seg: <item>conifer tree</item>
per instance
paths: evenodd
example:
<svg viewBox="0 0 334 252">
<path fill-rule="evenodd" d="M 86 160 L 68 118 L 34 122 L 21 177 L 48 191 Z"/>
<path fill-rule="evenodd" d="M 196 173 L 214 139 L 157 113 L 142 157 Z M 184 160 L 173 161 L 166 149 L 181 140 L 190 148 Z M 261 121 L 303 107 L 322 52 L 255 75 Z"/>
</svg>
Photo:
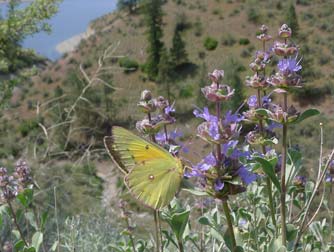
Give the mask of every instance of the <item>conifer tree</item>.
<svg viewBox="0 0 334 252">
<path fill-rule="evenodd" d="M 146 17 L 148 29 L 148 47 L 147 51 L 148 53 L 148 57 L 146 63 L 146 71 L 150 79 L 154 79 L 158 76 L 159 68 L 158 68 L 163 47 L 163 43 L 161 40 L 163 35 L 162 26 L 162 0 L 148 0 L 145 5 L 146 13 Z"/>
<path fill-rule="evenodd" d="M 173 65 L 170 60 L 170 58 L 168 52 L 166 48 L 163 48 L 161 54 L 161 56 L 158 68 L 159 68 L 158 80 L 162 85 L 163 83 L 167 96 L 167 97 L 170 102 L 171 96 L 171 94 L 170 85 L 173 73 Z"/>
<path fill-rule="evenodd" d="M 239 62 L 234 58 L 229 58 L 225 63 L 223 67 L 224 71 L 225 71 L 224 82 L 229 85 L 236 90 L 230 102 L 229 103 L 228 109 L 231 109 L 233 113 L 234 112 L 238 109 L 243 102 L 245 98 L 243 87 L 244 86 L 242 81 L 240 77 L 239 70 L 241 63 Z"/>
<path fill-rule="evenodd" d="M 287 11 L 286 12 L 285 21 L 288 26 L 292 29 L 293 35 L 297 36 L 299 28 L 298 20 L 295 8 L 293 2 L 291 2 Z"/>
<path fill-rule="evenodd" d="M 118 9 L 123 9 L 127 8 L 129 12 L 129 13 L 133 13 L 135 10 L 137 6 L 140 1 L 141 0 L 118 0 L 117 5 Z"/>
<path fill-rule="evenodd" d="M 188 57 L 185 47 L 185 42 L 182 40 L 180 28 L 179 30 L 177 25 L 174 32 L 173 40 L 173 44 L 171 50 L 171 59 L 174 66 L 177 66 L 186 62 L 187 62 L 187 55 Z"/>
</svg>

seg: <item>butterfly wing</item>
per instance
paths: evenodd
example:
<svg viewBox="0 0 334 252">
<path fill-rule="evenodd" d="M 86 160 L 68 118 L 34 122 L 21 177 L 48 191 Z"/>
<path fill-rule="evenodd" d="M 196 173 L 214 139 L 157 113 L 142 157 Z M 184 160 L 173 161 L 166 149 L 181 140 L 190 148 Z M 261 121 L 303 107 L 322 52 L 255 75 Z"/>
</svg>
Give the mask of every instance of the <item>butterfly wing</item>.
<svg viewBox="0 0 334 252">
<path fill-rule="evenodd" d="M 110 155 L 118 166 L 126 175 L 125 182 L 133 196 L 147 205 L 155 209 L 161 208 L 170 202 L 179 188 L 183 174 L 183 168 L 180 160 L 172 156 L 169 152 L 157 145 L 149 142 L 120 127 L 113 127 L 111 137 L 105 137 L 105 144 Z"/>
<path fill-rule="evenodd" d="M 133 196 L 146 205 L 154 209 L 159 209 L 169 204 L 169 203 L 173 198 L 178 190 L 183 176 L 182 165 L 180 161 L 176 159 L 173 163 L 163 160 L 154 159 L 146 162 L 142 165 L 137 166 L 133 169 L 130 172 L 125 178 L 125 182 Z"/>
</svg>

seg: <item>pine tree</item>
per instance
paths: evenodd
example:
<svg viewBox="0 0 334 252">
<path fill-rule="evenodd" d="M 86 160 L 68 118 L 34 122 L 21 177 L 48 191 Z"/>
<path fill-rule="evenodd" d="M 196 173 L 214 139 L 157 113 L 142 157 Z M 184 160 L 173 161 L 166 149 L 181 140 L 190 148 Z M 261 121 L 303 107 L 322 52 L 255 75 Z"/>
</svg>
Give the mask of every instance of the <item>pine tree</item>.
<svg viewBox="0 0 334 252">
<path fill-rule="evenodd" d="M 133 13 L 137 6 L 140 1 L 138 0 L 118 0 L 117 5 L 118 9 L 123 9 L 127 8 L 130 14 Z"/>
<path fill-rule="evenodd" d="M 146 64 L 146 71 L 150 79 L 154 79 L 158 76 L 159 68 L 158 68 L 163 47 L 163 43 L 161 39 L 163 35 L 162 26 L 162 0 L 151 0 L 146 2 L 146 16 L 148 28 L 148 42 L 149 46 L 147 52 L 148 50 L 148 58 Z"/>
<path fill-rule="evenodd" d="M 237 59 L 231 58 L 225 62 L 223 69 L 225 70 L 224 82 L 229 85 L 236 90 L 230 102 L 229 103 L 228 109 L 232 110 L 232 112 L 235 112 L 240 106 L 243 102 L 245 98 L 243 87 L 243 83 L 240 77 L 240 76 L 238 68 L 239 68 L 241 63 L 236 60 Z"/>
<path fill-rule="evenodd" d="M 166 48 L 163 48 L 161 53 L 161 57 L 158 68 L 159 68 L 158 81 L 162 84 L 164 85 L 166 92 L 168 100 L 170 101 L 171 97 L 171 94 L 170 85 L 173 73 L 173 66 L 171 63 L 170 58 L 168 52 Z"/>
<path fill-rule="evenodd" d="M 177 25 L 174 32 L 173 40 L 173 44 L 171 50 L 171 57 L 172 63 L 176 66 L 187 62 L 187 55 L 188 57 L 185 47 L 185 42 L 182 40 L 180 28 L 179 30 Z"/>
<path fill-rule="evenodd" d="M 298 34 L 299 28 L 298 20 L 294 5 L 292 2 L 291 2 L 287 11 L 286 12 L 285 21 L 288 26 L 292 29 L 292 33 L 295 37 Z"/>
</svg>

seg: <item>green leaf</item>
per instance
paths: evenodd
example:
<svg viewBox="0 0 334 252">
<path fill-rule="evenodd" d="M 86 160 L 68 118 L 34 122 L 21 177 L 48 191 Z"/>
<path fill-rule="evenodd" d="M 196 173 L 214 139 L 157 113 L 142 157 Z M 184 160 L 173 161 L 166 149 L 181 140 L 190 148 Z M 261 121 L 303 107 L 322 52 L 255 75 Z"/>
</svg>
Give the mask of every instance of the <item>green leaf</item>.
<svg viewBox="0 0 334 252">
<path fill-rule="evenodd" d="M 179 213 L 176 213 L 172 214 L 170 222 L 170 225 L 174 233 L 178 240 L 181 240 L 187 224 L 189 219 L 190 211 L 190 209 L 188 209 L 183 212 Z"/>
<path fill-rule="evenodd" d="M 209 196 L 208 193 L 195 188 L 194 189 L 186 188 L 182 188 L 182 190 L 190 193 L 196 196 Z"/>
<path fill-rule="evenodd" d="M 37 223 L 35 219 L 35 215 L 31 212 L 27 212 L 26 214 L 25 212 L 25 218 L 28 220 L 29 224 L 37 230 L 38 228 Z"/>
<path fill-rule="evenodd" d="M 36 250 L 36 252 L 38 252 L 41 245 L 43 241 L 43 233 L 39 232 L 37 232 L 33 235 L 32 240 L 32 245 Z"/>
<path fill-rule="evenodd" d="M 268 248 L 268 251 L 273 252 L 285 252 L 286 250 L 286 249 L 282 244 L 282 238 L 280 235 L 279 237 L 271 241 Z"/>
<path fill-rule="evenodd" d="M 58 246 L 58 241 L 55 241 L 50 249 L 52 252 L 56 251 Z"/>
<path fill-rule="evenodd" d="M 301 167 L 301 162 L 302 156 L 300 152 L 296 150 L 290 149 L 288 151 L 288 158 L 286 166 L 286 172 L 287 176 L 286 177 L 286 181 L 287 187 L 291 184 L 292 180 L 293 180 L 300 170 L 302 166 Z"/>
<path fill-rule="evenodd" d="M 206 225 L 211 226 L 211 223 L 209 219 L 205 216 L 201 216 L 198 220 L 199 223 L 203 225 Z"/>
<path fill-rule="evenodd" d="M 41 217 L 41 224 L 40 225 L 42 230 L 43 230 L 47 220 L 48 216 L 48 212 L 43 212 L 42 216 Z"/>
<path fill-rule="evenodd" d="M 22 192 L 18 194 L 16 198 L 17 198 L 20 203 L 26 208 L 28 208 L 32 202 L 33 198 L 33 190 L 29 188 L 27 189 L 26 189 Z"/>
<path fill-rule="evenodd" d="M 260 157 L 256 157 L 254 160 L 258 162 L 262 165 L 262 169 L 271 180 L 278 190 L 280 193 L 281 191 L 281 187 L 278 179 L 275 173 L 275 166 L 273 166 L 273 164 L 267 160 Z"/>
<path fill-rule="evenodd" d="M 192 183 L 187 179 L 183 179 L 181 183 L 181 189 L 184 191 L 186 191 L 196 196 L 208 196 L 208 194 L 200 189 L 195 187 L 193 183 Z"/>
<path fill-rule="evenodd" d="M 16 251 L 21 251 L 24 247 L 25 245 L 23 241 L 21 240 L 17 241 L 14 246 L 14 247 Z"/>
<path fill-rule="evenodd" d="M 28 248 L 24 248 L 23 252 L 37 252 L 35 248 L 34 247 L 30 247 Z"/>
<path fill-rule="evenodd" d="M 297 231 L 298 231 L 296 227 L 292 224 L 287 224 L 286 229 L 287 227 L 287 240 L 290 241 L 294 241 L 297 235 Z"/>
<path fill-rule="evenodd" d="M 262 108 L 258 108 L 260 109 L 256 109 L 256 113 L 259 115 L 264 116 L 268 116 L 270 113 L 270 111 L 266 109 Z"/>
<path fill-rule="evenodd" d="M 320 113 L 320 111 L 316 109 L 312 108 L 313 109 L 309 109 L 303 112 L 298 118 L 298 119 L 292 122 L 294 124 L 299 123 L 308 118 L 313 116 L 321 114 Z"/>
<path fill-rule="evenodd" d="M 19 231 L 15 229 L 16 230 L 12 230 L 13 235 L 17 238 L 15 239 L 20 239 L 21 237 Z"/>
</svg>

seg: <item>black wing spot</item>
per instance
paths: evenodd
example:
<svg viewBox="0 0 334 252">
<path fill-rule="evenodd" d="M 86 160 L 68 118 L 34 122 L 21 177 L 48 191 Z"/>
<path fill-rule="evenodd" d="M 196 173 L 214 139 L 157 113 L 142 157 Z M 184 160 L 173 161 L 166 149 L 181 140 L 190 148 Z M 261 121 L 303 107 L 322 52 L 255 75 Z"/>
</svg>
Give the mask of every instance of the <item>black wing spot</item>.
<svg viewBox="0 0 334 252">
<path fill-rule="evenodd" d="M 153 177 L 155 176 L 151 174 L 148 176 L 149 180 L 153 181 L 155 177 Z"/>
<path fill-rule="evenodd" d="M 147 151 L 149 149 L 149 145 L 146 145 L 145 148 Z"/>
</svg>

